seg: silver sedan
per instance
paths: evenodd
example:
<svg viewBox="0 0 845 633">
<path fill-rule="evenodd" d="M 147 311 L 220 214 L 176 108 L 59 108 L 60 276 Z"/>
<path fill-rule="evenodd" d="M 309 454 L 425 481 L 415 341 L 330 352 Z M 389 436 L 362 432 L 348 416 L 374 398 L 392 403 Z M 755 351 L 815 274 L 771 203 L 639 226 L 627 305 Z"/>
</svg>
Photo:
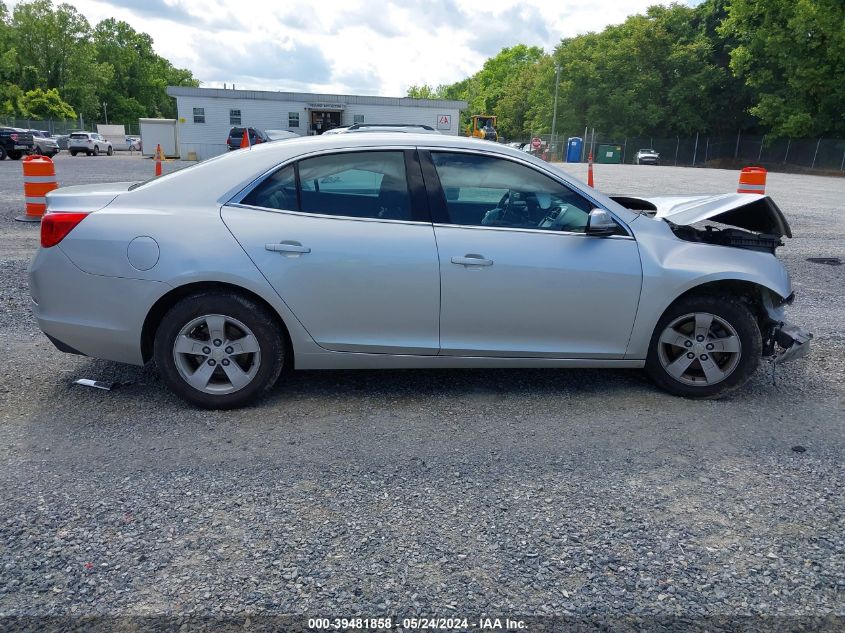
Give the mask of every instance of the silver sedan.
<svg viewBox="0 0 845 633">
<path fill-rule="evenodd" d="M 514 149 L 474 139 L 401 133 L 308 137 L 239 150 L 148 182 L 65 187 L 51 192 L 41 230 L 41 246 L 30 266 L 30 288 L 40 329 L 63 351 L 139 365 L 154 361 L 167 384 L 183 398 L 202 407 L 231 408 L 246 404 L 270 390 L 284 369 L 390 368 L 568 367 L 644 368 L 656 384 L 681 397 L 717 397 L 743 385 L 765 355 L 779 361 L 807 353 L 811 335 L 785 322 L 782 308 L 794 298 L 787 271 L 773 253 L 791 231 L 779 208 L 767 196 L 747 194 L 693 197 L 607 197 L 550 165 Z"/>
</svg>

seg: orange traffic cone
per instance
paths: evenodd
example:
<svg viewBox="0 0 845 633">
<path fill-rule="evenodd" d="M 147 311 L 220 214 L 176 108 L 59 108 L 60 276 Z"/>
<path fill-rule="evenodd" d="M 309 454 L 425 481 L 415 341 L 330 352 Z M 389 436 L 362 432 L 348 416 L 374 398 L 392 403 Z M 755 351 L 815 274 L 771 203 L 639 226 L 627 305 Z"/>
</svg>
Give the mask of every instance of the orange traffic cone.
<svg viewBox="0 0 845 633">
<path fill-rule="evenodd" d="M 23 159 L 24 190 L 26 214 L 15 218 L 16 221 L 33 222 L 39 222 L 46 211 L 46 194 L 58 187 L 56 180 L 55 170 L 53 162 L 48 156 L 28 156 Z"/>
<path fill-rule="evenodd" d="M 588 156 L 588 178 L 587 182 L 590 187 L 594 187 L 593 164 L 593 156 L 591 151 Z"/>
<path fill-rule="evenodd" d="M 243 137 L 240 146 L 240 148 L 249 148 L 252 146 L 251 145 L 248 134 L 248 131 L 245 127 Z"/>
<path fill-rule="evenodd" d="M 162 150 L 160 144 L 158 144 L 156 149 L 155 156 L 155 176 L 158 177 L 162 175 L 162 163 L 161 165 L 162 157 Z"/>
</svg>

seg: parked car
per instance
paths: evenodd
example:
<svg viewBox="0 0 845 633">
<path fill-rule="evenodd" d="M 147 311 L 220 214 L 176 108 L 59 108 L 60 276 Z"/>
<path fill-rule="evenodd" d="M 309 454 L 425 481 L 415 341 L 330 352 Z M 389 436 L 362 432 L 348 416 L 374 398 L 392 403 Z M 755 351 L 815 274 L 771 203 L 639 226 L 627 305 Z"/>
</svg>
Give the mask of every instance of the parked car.
<svg viewBox="0 0 845 633">
<path fill-rule="evenodd" d="M 241 148 L 241 144 L 244 136 L 244 127 L 232 127 L 227 137 L 227 141 L 228 151 L 237 150 Z M 250 145 L 256 145 L 268 142 L 271 140 L 263 130 L 252 127 L 248 127 L 248 136 Z"/>
<path fill-rule="evenodd" d="M 58 153 L 60 149 L 56 140 L 52 138 L 49 132 L 36 130 L 29 130 L 33 137 L 34 146 L 32 152 L 34 154 L 38 154 L 49 157 L 53 157 Z"/>
<path fill-rule="evenodd" d="M 142 151 L 142 143 L 140 137 L 126 136 L 126 143 L 130 151 Z"/>
<path fill-rule="evenodd" d="M 165 383 L 183 398 L 202 407 L 229 408 L 244 405 L 270 390 L 284 369 L 535 367 L 644 368 L 653 381 L 673 394 L 695 398 L 718 397 L 744 385 L 765 355 L 781 362 L 807 353 L 811 335 L 785 321 L 784 308 L 794 297 L 788 273 L 774 251 L 792 231 L 778 206 L 766 195 L 728 193 L 714 196 L 608 197 L 545 162 L 500 144 L 448 136 L 391 133 L 307 137 L 227 154 L 149 182 L 73 186 L 49 192 L 41 229 L 41 245 L 30 266 L 30 289 L 39 326 L 60 350 L 137 365 L 154 360 Z"/>
<path fill-rule="evenodd" d="M 300 138 L 302 135 L 286 130 L 266 130 L 266 135 L 271 142 L 282 140 L 289 140 L 295 138 Z"/>
<path fill-rule="evenodd" d="M 4 160 L 7 156 L 14 160 L 18 160 L 24 155 L 31 153 L 34 147 L 33 137 L 31 133 L 23 129 L 10 127 L 0 127 L 0 160 Z"/>
<path fill-rule="evenodd" d="M 634 163 L 638 165 L 645 164 L 657 165 L 659 161 L 659 155 L 654 149 L 640 149 L 635 153 Z"/>
<path fill-rule="evenodd" d="M 68 148 L 69 134 L 64 134 L 62 135 L 56 135 L 53 137 L 57 144 L 60 150 L 67 150 Z"/>
<path fill-rule="evenodd" d="M 93 155 L 96 156 L 102 153 L 106 153 L 109 156 L 113 155 L 114 150 L 111 142 L 101 135 L 97 133 L 87 132 L 74 132 L 69 135 L 68 149 L 73 157 L 80 153 L 84 153 L 89 156 Z"/>
</svg>

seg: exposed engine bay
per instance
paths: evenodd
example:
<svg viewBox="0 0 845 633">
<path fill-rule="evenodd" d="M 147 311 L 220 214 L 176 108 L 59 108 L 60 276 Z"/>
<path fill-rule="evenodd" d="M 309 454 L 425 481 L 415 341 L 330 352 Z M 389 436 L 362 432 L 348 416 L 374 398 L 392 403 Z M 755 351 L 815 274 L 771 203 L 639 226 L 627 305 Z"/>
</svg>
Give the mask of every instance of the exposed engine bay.
<svg viewBox="0 0 845 633">
<path fill-rule="evenodd" d="M 680 239 L 685 240 L 773 253 L 777 247 L 783 245 L 782 237 L 791 237 L 791 230 L 781 211 L 770 197 L 764 195 L 746 194 L 722 194 L 707 196 L 659 196 L 655 197 L 611 196 L 613 200 L 629 209 L 641 212 L 654 217 L 664 219 Z"/>
</svg>

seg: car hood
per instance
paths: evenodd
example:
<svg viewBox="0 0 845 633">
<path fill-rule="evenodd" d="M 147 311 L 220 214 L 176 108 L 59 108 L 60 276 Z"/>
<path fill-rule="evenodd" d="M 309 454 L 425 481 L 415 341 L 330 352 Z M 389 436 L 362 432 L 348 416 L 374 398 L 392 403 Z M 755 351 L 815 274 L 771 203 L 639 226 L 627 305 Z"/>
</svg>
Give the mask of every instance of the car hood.
<svg viewBox="0 0 845 633">
<path fill-rule="evenodd" d="M 643 196 L 610 196 L 617 202 L 630 209 L 642 211 L 650 215 L 681 225 L 690 225 L 709 220 L 757 232 L 783 237 L 792 237 L 790 226 L 779 208 L 769 196 L 756 194 L 745 194 L 729 193 L 725 194 L 689 196 L 685 195 Z"/>
<path fill-rule="evenodd" d="M 112 182 L 114 183 L 91 184 L 61 187 L 47 193 L 47 207 L 49 211 L 96 211 L 103 208 L 109 204 L 120 194 L 126 192 L 136 182 Z"/>
</svg>

